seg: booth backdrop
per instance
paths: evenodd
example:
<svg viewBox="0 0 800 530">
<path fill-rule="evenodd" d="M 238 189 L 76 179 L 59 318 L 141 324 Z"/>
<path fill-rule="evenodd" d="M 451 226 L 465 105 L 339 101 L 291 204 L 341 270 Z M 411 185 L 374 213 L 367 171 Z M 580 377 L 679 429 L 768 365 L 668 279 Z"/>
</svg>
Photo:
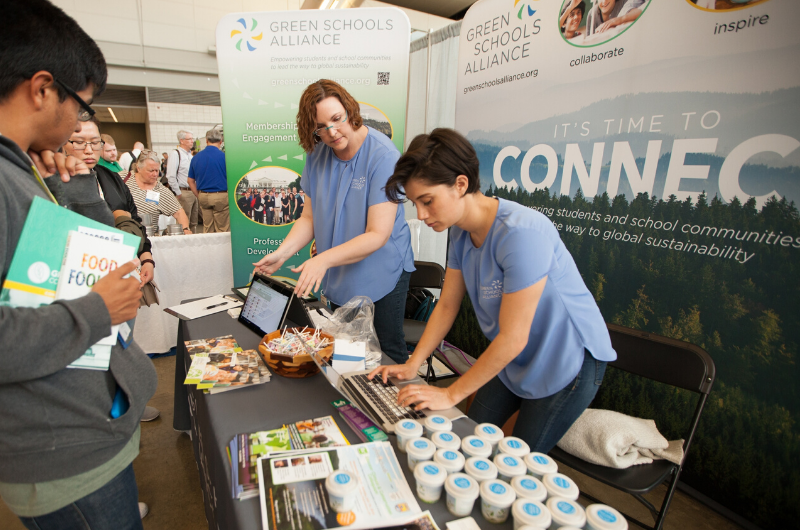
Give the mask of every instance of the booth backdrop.
<svg viewBox="0 0 800 530">
<path fill-rule="evenodd" d="M 487 193 L 522 203 L 547 215 L 559 230 L 608 321 L 692 342 L 707 349 L 718 367 L 718 378 L 681 480 L 764 528 L 793 527 L 800 518 L 800 369 L 797 349 L 800 342 L 800 219 L 795 202 L 800 196 L 800 32 L 800 4 L 795 0 L 771 0 L 744 5 L 740 2 L 703 2 L 703 10 L 689 0 L 646 0 L 635 21 L 592 33 L 605 22 L 592 8 L 594 0 L 585 0 L 580 24 L 561 30 L 560 15 L 568 0 L 481 0 L 470 9 L 461 24 L 458 68 L 456 128 L 470 139 L 480 157 L 482 186 Z M 654 419 L 667 438 L 679 435 L 692 406 L 686 395 L 610 373 L 595 405 Z M 467 311 L 454 331 L 453 342 L 479 351 L 483 344 Z"/>
<path fill-rule="evenodd" d="M 221 19 L 217 27 L 217 53 L 226 151 L 232 242 L 234 282 L 241 286 L 248 282 L 253 270 L 253 263 L 278 248 L 294 222 L 286 218 L 282 224 L 267 226 L 238 206 L 245 191 L 298 186 L 306 156 L 298 142 L 296 118 L 300 96 L 309 84 L 323 78 L 335 80 L 346 88 L 360 104 L 364 123 L 388 135 L 400 151 L 404 147 L 410 25 L 406 15 L 396 7 L 352 10 L 311 10 L 230 14 Z M 289 271 L 311 256 L 312 245 L 308 245 L 286 262 L 276 275 L 293 281 L 298 275 Z"/>
</svg>

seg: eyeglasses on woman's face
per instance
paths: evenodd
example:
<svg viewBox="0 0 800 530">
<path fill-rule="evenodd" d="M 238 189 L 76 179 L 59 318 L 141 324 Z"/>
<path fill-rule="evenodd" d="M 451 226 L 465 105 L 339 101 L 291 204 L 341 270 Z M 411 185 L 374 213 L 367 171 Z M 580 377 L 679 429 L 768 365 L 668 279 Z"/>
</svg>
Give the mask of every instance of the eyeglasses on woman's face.
<svg viewBox="0 0 800 530">
<path fill-rule="evenodd" d="M 334 118 L 332 124 L 326 127 L 322 127 L 315 130 L 313 134 L 320 138 L 322 134 L 330 130 L 338 130 L 347 120 L 347 113 L 345 112 L 341 118 Z"/>
</svg>

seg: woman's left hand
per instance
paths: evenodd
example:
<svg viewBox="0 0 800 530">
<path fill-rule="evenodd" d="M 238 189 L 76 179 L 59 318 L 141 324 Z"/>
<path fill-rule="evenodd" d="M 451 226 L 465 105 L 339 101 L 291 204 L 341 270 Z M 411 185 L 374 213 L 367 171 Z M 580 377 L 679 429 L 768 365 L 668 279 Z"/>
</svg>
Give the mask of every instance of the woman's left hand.
<svg viewBox="0 0 800 530">
<path fill-rule="evenodd" d="M 143 285 L 149 283 L 153 279 L 154 275 L 154 266 L 150 263 L 146 263 L 141 266 L 141 280 Z"/>
<path fill-rule="evenodd" d="M 311 291 L 318 291 L 323 278 L 329 267 L 326 259 L 322 253 L 302 263 L 302 264 L 295 268 L 291 269 L 292 272 L 301 273 L 295 288 L 295 292 L 298 296 L 307 297 Z"/>
<path fill-rule="evenodd" d="M 414 406 L 415 410 L 429 409 L 432 410 L 442 410 L 450 408 L 458 404 L 451 394 L 449 388 L 442 388 L 425 385 L 407 385 L 401 389 L 398 395 L 398 404 L 401 406 Z"/>
</svg>

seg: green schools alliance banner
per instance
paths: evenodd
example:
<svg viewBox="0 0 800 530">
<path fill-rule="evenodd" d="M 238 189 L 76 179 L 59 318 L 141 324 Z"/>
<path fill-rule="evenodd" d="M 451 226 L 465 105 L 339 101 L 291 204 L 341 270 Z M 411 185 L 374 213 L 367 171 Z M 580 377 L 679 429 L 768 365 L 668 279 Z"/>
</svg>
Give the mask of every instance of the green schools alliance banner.
<svg viewBox="0 0 800 530">
<path fill-rule="evenodd" d="M 606 320 L 695 343 L 705 348 L 716 362 L 718 378 L 687 460 L 681 480 L 763 528 L 795 527 L 800 517 L 800 220 L 796 202 L 800 196 L 800 2 L 793 0 L 483 0 L 469 9 L 461 26 L 456 128 L 471 140 L 480 158 L 482 187 L 486 193 L 516 201 L 549 216 L 575 259 Z M 695 403 L 687 395 L 610 372 L 594 405 L 653 419 L 669 440 L 683 435 Z M 460 326 L 465 343 L 475 342 L 467 325 Z"/>
<path fill-rule="evenodd" d="M 322 78 L 334 80 L 346 88 L 359 103 L 364 123 L 386 134 L 401 151 L 404 143 L 410 35 L 408 16 L 396 8 L 310 10 L 228 14 L 217 25 L 217 52 L 225 141 L 231 223 L 234 281 L 237 286 L 246 284 L 252 275 L 254 262 L 278 248 L 292 227 L 295 216 L 290 215 L 277 219 L 268 212 L 252 212 L 247 203 L 247 192 L 259 193 L 263 190 L 286 194 L 300 189 L 299 180 L 307 157 L 299 144 L 296 128 L 296 118 L 300 96 L 308 85 Z M 288 260 L 275 276 L 294 281 L 297 275 L 289 271 L 313 255 L 313 242 Z"/>
</svg>

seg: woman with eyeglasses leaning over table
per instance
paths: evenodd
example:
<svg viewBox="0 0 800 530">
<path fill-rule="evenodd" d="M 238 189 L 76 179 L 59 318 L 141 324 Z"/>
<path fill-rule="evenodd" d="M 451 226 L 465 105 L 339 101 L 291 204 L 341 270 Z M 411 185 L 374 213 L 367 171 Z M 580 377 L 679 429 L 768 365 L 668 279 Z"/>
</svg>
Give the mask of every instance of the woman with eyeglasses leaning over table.
<svg viewBox="0 0 800 530">
<path fill-rule="evenodd" d="M 403 332 L 403 319 L 410 274 L 414 269 L 409 229 L 405 220 L 403 205 L 389 201 L 383 190 L 394 169 L 400 154 L 390 139 L 382 133 L 363 124 L 358 103 L 343 87 L 333 81 L 322 79 L 307 87 L 300 99 L 297 121 L 300 144 L 308 155 L 299 186 L 305 191 L 303 211 L 279 248 L 255 264 L 257 272 L 273 274 L 293 255 L 315 238 L 317 255 L 290 269 L 300 274 L 295 291 L 298 295 L 306 295 L 320 288 L 335 308 L 360 295 L 369 297 L 375 304 L 374 323 L 382 351 L 399 363 L 409 358 Z"/>
<path fill-rule="evenodd" d="M 397 396 L 401 404 L 436 410 L 452 407 L 476 391 L 468 416 L 479 423 L 487 422 L 502 426 L 516 411 L 520 411 L 513 434 L 529 443 L 532 451 L 548 452 L 592 401 L 603 379 L 606 363 L 617 359 L 602 315 L 554 225 L 545 215 L 513 202 L 484 196 L 480 190 L 478 156 L 466 138 L 451 129 L 435 129 L 430 135 L 417 135 L 397 164 L 394 174 L 385 187 L 390 201 L 399 202 L 406 198 L 416 205 L 419 219 L 438 232 L 451 229 L 447 268 L 441 296 L 411 357 L 404 365 L 378 367 L 369 377 L 410 379 L 445 336 L 455 320 L 465 293 L 469 294 L 482 330 L 491 343 L 472 367 L 449 388 L 418 385 L 406 385 Z"/>
</svg>

